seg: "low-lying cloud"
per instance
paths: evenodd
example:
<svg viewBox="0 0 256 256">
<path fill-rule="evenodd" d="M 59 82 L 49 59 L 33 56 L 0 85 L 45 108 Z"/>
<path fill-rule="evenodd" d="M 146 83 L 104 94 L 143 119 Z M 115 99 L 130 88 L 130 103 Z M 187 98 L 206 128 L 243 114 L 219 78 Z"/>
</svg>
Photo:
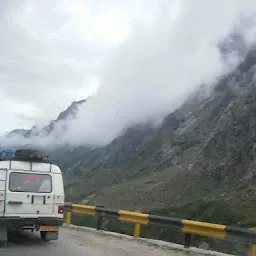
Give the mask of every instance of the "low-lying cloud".
<svg viewBox="0 0 256 256">
<path fill-rule="evenodd" d="M 256 13 L 256 2 L 252 0 L 241 0 L 209 1 L 201 0 L 193 1 L 189 0 L 177 1 L 175 16 L 171 11 L 173 2 L 166 0 L 163 10 L 171 10 L 163 12 L 158 12 L 150 29 L 144 30 L 139 34 L 133 34 L 110 54 L 102 66 L 98 75 L 100 85 L 96 95 L 82 106 L 76 118 L 68 123 L 66 131 L 60 135 L 60 130 L 56 130 L 49 138 L 36 138 L 28 141 L 22 139 L 22 143 L 48 144 L 55 142 L 76 145 L 82 144 L 105 145 L 116 137 L 127 127 L 134 124 L 150 121 L 157 121 L 176 109 L 202 84 L 214 84 L 220 75 L 227 71 L 218 47 L 218 43 L 231 32 L 238 23 L 241 16 Z M 254 31 L 251 27 L 244 32 L 248 48 L 255 40 Z M 238 58 L 233 58 L 236 62 Z"/>
<path fill-rule="evenodd" d="M 255 10 L 256 4 L 252 1 L 182 1 L 179 15 L 174 22 L 165 18 L 163 23 L 158 24 L 151 32 L 131 39 L 123 44 L 119 48 L 106 63 L 101 74 L 101 86 L 96 96 L 89 102 L 82 107 L 77 119 L 72 122 L 66 136 L 75 142 L 107 143 L 119 134 L 123 128 L 136 123 L 163 117 L 179 107 L 195 89 L 203 83 L 214 83 L 224 69 L 217 43 L 225 37 L 237 23 L 239 15 L 247 11 Z"/>
</svg>

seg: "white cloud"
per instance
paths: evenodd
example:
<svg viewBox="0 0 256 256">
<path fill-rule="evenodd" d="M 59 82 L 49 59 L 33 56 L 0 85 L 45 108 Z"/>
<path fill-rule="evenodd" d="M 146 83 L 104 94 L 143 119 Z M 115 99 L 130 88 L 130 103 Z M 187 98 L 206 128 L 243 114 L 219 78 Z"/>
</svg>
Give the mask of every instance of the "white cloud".
<svg viewBox="0 0 256 256">
<path fill-rule="evenodd" d="M 104 13 L 97 16 L 93 19 L 89 21 L 88 27 L 95 28 L 89 32 L 91 33 L 88 33 L 88 39 L 93 42 L 99 42 L 99 41 L 108 43 L 109 44 L 114 44 L 119 43 L 127 38 L 129 31 L 130 27 L 128 23 L 127 24 L 127 19 L 125 11 L 122 9 L 113 9 L 109 10 Z"/>
<path fill-rule="evenodd" d="M 1 128 L 4 132 L 5 131 L 13 129 L 17 123 L 20 127 L 29 128 L 33 125 L 35 120 L 39 121 L 41 121 L 36 119 L 37 113 L 38 115 L 37 109 L 33 108 L 34 107 L 29 104 L 22 104 L 14 101 L 10 99 L 7 99 L 0 94 L 1 119 Z M 14 117 L 15 118 L 10 118 L 10 116 Z M 23 113 L 28 113 L 30 114 L 25 114 Z"/>
<path fill-rule="evenodd" d="M 246 14 L 256 10 L 256 1 L 209 1 L 201 0 L 195 1 L 185 0 L 181 2 L 180 13 L 176 20 L 166 25 L 167 20 L 171 17 L 167 11 L 167 17 L 162 16 L 156 22 L 155 30 L 132 38 L 119 47 L 106 63 L 101 74 L 101 85 L 97 95 L 91 101 L 84 105 L 77 119 L 71 125 L 66 138 L 78 143 L 95 143 L 102 144 L 107 143 L 119 134 L 123 128 L 135 123 L 142 122 L 166 115 L 181 105 L 188 96 L 202 83 L 213 83 L 224 70 L 217 44 L 221 39 L 229 33 L 239 19 L 240 15 Z M 169 5 L 164 8 L 172 8 L 171 1 Z"/>
<path fill-rule="evenodd" d="M 101 144 L 108 143 L 128 125 L 162 117 L 179 107 L 190 94 L 202 83 L 213 83 L 224 70 L 217 44 L 233 27 L 241 15 L 256 11 L 256 2 L 252 0 L 194 0 L 162 0 L 120 1 L 114 0 L 106 2 L 102 0 L 96 1 L 64 1 L 58 1 L 54 8 L 49 8 L 52 2 L 48 1 L 39 2 L 29 1 L 27 6 L 17 6 L 4 16 L 11 23 L 10 32 L 4 26 L 0 27 L 0 34 L 7 33 L 8 41 L 3 43 L 4 47 L 0 49 L 1 58 L 0 63 L 0 75 L 4 80 L 4 92 L 7 97 L 35 106 L 43 117 L 50 117 L 42 111 L 57 113 L 72 100 L 82 98 L 89 91 L 96 92 L 93 83 L 100 84 L 97 94 L 83 106 L 76 121 L 70 122 L 68 132 L 60 139 L 73 143 L 82 143 Z M 22 14 L 19 20 L 14 20 L 9 17 L 17 16 L 17 12 Z"/>
<path fill-rule="evenodd" d="M 12 1 L 2 2 L 0 20 L 0 68 L 1 94 L 8 100 L 17 102 L 37 109 L 37 118 L 33 121 L 52 119 L 65 107 L 75 100 L 86 97 L 96 90 L 91 88 L 97 76 L 97 72 L 99 64 L 108 52 L 129 34 L 129 22 L 133 15 L 124 15 L 122 5 L 115 5 L 111 0 L 107 10 L 97 11 L 96 6 L 92 5 L 90 1 L 70 0 L 56 0 L 54 5 L 51 0 L 39 1 L 28 0 L 20 2 Z M 16 117 L 9 113 L 8 122 L 12 122 L 14 128 L 21 124 L 16 122 Z M 1 127 L 0 132 L 4 132 L 6 128 Z M 30 115 L 29 110 L 24 113 Z M 26 126 L 32 124 L 29 122 Z"/>
</svg>

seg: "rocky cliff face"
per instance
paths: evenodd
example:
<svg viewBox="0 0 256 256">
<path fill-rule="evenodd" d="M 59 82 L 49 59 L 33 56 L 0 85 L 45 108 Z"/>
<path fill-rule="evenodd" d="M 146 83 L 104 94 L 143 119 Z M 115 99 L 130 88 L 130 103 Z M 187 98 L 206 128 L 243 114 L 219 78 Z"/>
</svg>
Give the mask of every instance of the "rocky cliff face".
<svg viewBox="0 0 256 256">
<path fill-rule="evenodd" d="M 216 200 L 224 201 L 228 207 L 236 207 L 237 211 L 246 212 L 249 218 L 253 218 L 255 210 L 256 196 L 256 95 L 256 51 L 254 47 L 248 54 L 243 62 L 231 73 L 221 78 L 210 95 L 206 96 L 195 95 L 186 102 L 182 107 L 165 118 L 164 122 L 159 126 L 154 128 L 149 125 L 139 125 L 129 128 L 119 137 L 106 146 L 101 148 L 82 147 L 76 148 L 63 148 L 52 152 L 52 156 L 58 159 L 63 170 L 65 177 L 67 200 L 95 204 L 102 204 L 119 208 L 123 207 L 133 209 L 140 208 L 150 209 L 183 204 L 197 200 L 207 201 Z M 76 106 L 85 102 L 83 101 L 71 105 L 70 109 L 60 114 L 57 121 L 68 118 L 74 118 L 77 110 Z M 54 123 L 43 129 L 48 134 L 53 129 Z M 31 136 L 31 129 L 27 134 L 23 129 L 20 133 Z"/>
<path fill-rule="evenodd" d="M 84 151 L 80 150 L 80 154 L 75 163 L 69 162 L 64 168 L 68 167 L 71 171 L 66 173 L 69 181 L 67 185 L 67 194 L 70 199 L 94 204 L 98 203 L 116 207 L 122 206 L 127 208 L 145 207 L 145 209 L 163 207 L 190 202 L 194 200 L 225 200 L 227 206 L 236 207 L 242 211 L 247 207 L 246 211 L 250 217 L 255 209 L 256 193 L 255 143 L 256 139 L 256 82 L 255 77 L 256 65 L 256 50 L 254 49 L 247 56 L 238 68 L 226 76 L 222 77 L 209 97 L 204 98 L 198 97 L 192 99 L 179 109 L 165 118 L 164 122 L 160 127 L 154 128 L 148 125 L 138 126 L 130 128 L 121 136 L 104 148 L 97 148 Z"/>
</svg>

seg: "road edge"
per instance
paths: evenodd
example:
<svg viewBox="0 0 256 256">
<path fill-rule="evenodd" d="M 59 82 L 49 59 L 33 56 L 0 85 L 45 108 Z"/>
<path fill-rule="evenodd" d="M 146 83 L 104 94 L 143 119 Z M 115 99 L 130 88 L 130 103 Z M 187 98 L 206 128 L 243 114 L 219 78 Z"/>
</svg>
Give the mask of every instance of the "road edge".
<svg viewBox="0 0 256 256">
<path fill-rule="evenodd" d="M 182 245 L 172 243 L 164 241 L 158 240 L 149 239 L 141 238 L 135 238 L 131 236 L 112 232 L 108 231 L 102 231 L 104 230 L 99 231 L 93 228 L 88 227 L 71 225 L 67 226 L 64 224 L 61 228 L 74 230 L 78 230 L 88 232 L 102 236 L 110 236 L 114 238 L 133 241 L 139 243 L 156 248 L 175 252 L 176 251 L 184 252 L 188 255 L 195 255 L 195 254 L 199 255 L 220 256 L 233 256 L 235 255 L 221 253 L 219 252 L 205 250 L 193 247 L 188 248 L 184 248 L 184 246 Z"/>
</svg>

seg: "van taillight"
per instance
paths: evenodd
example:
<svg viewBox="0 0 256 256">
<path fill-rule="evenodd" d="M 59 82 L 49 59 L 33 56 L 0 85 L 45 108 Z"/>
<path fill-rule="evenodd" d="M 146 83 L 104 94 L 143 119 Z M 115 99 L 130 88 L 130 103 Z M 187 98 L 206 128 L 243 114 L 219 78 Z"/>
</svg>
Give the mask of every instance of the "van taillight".
<svg viewBox="0 0 256 256">
<path fill-rule="evenodd" d="M 59 205 L 58 208 L 58 213 L 60 214 L 64 214 L 64 206 L 63 205 Z"/>
</svg>

